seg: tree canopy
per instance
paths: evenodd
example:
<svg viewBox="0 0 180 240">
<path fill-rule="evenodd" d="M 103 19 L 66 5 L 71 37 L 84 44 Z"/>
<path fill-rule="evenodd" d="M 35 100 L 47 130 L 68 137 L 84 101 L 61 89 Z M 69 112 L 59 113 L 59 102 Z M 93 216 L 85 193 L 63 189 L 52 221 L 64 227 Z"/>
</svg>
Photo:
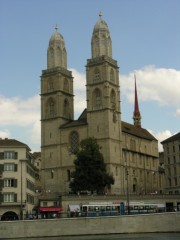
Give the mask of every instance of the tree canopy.
<svg viewBox="0 0 180 240">
<path fill-rule="evenodd" d="M 86 139 L 81 141 L 79 150 L 76 154 L 76 158 L 74 162 L 75 166 L 75 170 L 72 175 L 72 180 L 70 183 L 70 187 L 73 192 L 81 191 L 85 191 L 85 190 L 93 192 L 93 191 L 100 192 L 104 192 L 105 185 L 106 186 L 110 187 L 110 185 L 115 183 L 114 182 L 114 178 L 106 172 L 106 167 L 102 153 L 100 151 L 100 147 L 97 142 L 96 139 L 92 138 L 88 138 Z"/>
</svg>

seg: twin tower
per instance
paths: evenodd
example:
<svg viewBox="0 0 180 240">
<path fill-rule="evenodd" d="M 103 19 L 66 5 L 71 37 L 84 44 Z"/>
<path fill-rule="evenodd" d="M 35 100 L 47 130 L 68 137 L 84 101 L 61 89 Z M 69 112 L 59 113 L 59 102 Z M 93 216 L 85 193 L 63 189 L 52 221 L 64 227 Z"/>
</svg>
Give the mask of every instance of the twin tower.
<svg viewBox="0 0 180 240">
<path fill-rule="evenodd" d="M 86 82 L 83 83 L 86 85 L 86 98 L 87 106 L 77 120 L 74 120 L 74 103 L 73 80 L 72 72 L 67 69 L 67 55 L 64 38 L 58 31 L 57 26 L 50 39 L 47 54 L 47 70 L 42 70 L 41 83 L 41 130 L 42 174 L 42 182 L 44 191 L 56 194 L 70 192 L 69 183 L 71 179 L 71 172 L 74 171 L 74 164 L 75 154 L 78 148 L 80 141 L 86 138 L 91 137 L 96 138 L 103 154 L 107 170 L 115 178 L 115 184 L 110 188 L 115 192 L 123 192 L 124 161 L 122 155 L 122 128 L 120 102 L 119 69 L 116 61 L 112 57 L 112 43 L 110 33 L 107 24 L 102 18 L 101 13 L 99 19 L 96 23 L 93 30 L 91 42 L 91 58 L 87 60 L 86 69 Z"/>
</svg>

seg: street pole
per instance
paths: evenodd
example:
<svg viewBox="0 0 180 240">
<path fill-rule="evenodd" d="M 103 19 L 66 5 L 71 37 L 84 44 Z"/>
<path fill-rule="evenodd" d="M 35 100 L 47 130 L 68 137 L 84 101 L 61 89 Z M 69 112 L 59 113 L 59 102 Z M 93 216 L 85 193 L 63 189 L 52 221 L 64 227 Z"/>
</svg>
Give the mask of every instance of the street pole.
<svg viewBox="0 0 180 240">
<path fill-rule="evenodd" d="M 23 214 L 22 201 L 22 196 L 23 198 L 22 194 L 23 196 L 22 185 L 22 159 L 21 162 L 21 200 L 20 213 L 20 219 L 23 220 Z"/>
</svg>

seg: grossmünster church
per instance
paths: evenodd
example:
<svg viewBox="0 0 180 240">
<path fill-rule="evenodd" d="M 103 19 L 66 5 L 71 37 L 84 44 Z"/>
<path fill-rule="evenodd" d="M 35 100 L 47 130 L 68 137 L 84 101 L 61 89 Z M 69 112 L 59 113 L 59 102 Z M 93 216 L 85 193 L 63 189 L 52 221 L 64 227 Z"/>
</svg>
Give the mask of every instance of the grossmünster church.
<svg viewBox="0 0 180 240">
<path fill-rule="evenodd" d="M 161 183 L 158 170 L 159 163 L 158 154 L 158 142 L 146 129 L 141 126 L 141 117 L 138 105 L 138 99 L 136 86 L 135 82 L 135 98 L 133 118 L 133 123 L 128 123 L 121 120 L 119 67 L 117 61 L 113 59 L 112 50 L 112 41 L 107 23 L 105 22 L 100 14 L 99 18 L 95 24 L 92 32 L 91 45 L 91 55 L 86 64 L 86 91 L 86 98 L 87 106 L 80 115 L 78 119 L 74 119 L 74 95 L 73 76 L 67 65 L 67 51 L 65 45 L 65 40 L 56 27 L 49 41 L 47 52 L 47 69 L 42 71 L 41 80 L 41 130 L 42 184 L 42 188 L 46 191 L 56 194 L 70 192 L 69 185 L 71 178 L 71 172 L 74 171 L 74 165 L 75 153 L 81 140 L 90 137 L 96 138 L 102 152 L 106 166 L 108 172 L 113 175 L 115 182 L 107 192 L 115 194 L 125 194 L 127 189 L 127 182 L 128 184 L 129 192 L 133 194 L 143 194 L 150 193 L 161 190 Z"/>
</svg>

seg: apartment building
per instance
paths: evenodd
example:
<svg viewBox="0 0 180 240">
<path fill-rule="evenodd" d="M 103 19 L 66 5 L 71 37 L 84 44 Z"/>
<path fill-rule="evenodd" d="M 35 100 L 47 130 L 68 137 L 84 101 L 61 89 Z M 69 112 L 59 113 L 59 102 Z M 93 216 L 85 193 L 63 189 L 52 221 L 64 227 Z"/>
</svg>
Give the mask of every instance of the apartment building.
<svg viewBox="0 0 180 240">
<path fill-rule="evenodd" d="M 164 163 L 166 180 L 166 184 L 165 189 L 166 189 L 166 193 L 171 194 L 180 194 L 180 132 L 173 136 L 161 142 L 163 146 L 164 152 Z"/>
<path fill-rule="evenodd" d="M 7 220 L 24 219 L 28 217 L 32 212 L 34 207 L 35 191 L 35 181 L 38 177 L 38 169 L 34 165 L 34 156 L 30 153 L 31 149 L 25 144 L 17 140 L 5 138 L 6 139 L 0 139 L 0 220 Z"/>
</svg>

